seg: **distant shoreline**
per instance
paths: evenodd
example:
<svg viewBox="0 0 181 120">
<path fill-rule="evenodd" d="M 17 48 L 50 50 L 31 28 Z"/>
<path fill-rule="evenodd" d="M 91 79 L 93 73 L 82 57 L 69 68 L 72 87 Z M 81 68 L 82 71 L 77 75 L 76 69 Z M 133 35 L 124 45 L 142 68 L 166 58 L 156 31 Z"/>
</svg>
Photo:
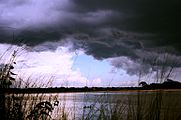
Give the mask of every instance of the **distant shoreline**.
<svg viewBox="0 0 181 120">
<path fill-rule="evenodd" d="M 169 92 L 175 92 L 180 91 L 181 93 L 181 89 L 144 89 L 141 87 L 119 88 L 98 88 L 100 87 L 96 88 L 87 88 L 83 87 L 85 88 L 14 88 L 4 89 L 0 89 L 0 93 L 28 93 L 32 94 L 30 93 L 68 93 L 85 92 L 156 92 L 160 91 Z"/>
</svg>

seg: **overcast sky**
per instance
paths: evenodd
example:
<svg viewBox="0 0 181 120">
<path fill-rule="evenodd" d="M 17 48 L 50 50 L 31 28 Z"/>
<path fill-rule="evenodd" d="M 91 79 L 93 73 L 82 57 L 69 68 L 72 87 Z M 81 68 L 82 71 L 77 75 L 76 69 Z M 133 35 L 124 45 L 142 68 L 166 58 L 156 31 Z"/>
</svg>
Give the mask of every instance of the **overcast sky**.
<svg viewBox="0 0 181 120">
<path fill-rule="evenodd" d="M 181 81 L 176 73 L 180 73 L 181 61 L 180 63 L 181 53 L 181 29 L 181 19 L 180 15 L 181 11 L 181 4 L 180 0 L 98 0 L 28 0 L 24 1 L 20 0 L 0 0 L 0 51 L 2 55 L 12 44 L 13 48 L 7 53 L 10 54 L 16 47 L 23 47 L 22 54 L 18 56 L 17 61 L 16 70 L 22 78 L 27 79 L 30 75 L 35 81 L 36 77 L 44 76 L 43 80 L 50 78 L 54 79 L 52 86 L 109 86 L 135 86 L 137 83 L 138 77 L 140 70 L 146 76 L 152 69 L 154 58 L 158 58 L 158 67 L 164 64 L 164 57 L 166 54 L 168 63 L 166 66 L 170 66 L 175 68 L 173 79 Z M 8 55 L 4 55 L 2 62 L 6 61 Z"/>
</svg>

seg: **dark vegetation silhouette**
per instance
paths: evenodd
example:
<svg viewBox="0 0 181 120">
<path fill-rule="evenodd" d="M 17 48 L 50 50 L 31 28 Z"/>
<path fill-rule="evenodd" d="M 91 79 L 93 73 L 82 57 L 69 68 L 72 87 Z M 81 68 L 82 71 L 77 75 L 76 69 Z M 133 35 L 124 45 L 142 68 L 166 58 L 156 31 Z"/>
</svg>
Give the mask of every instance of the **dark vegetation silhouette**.
<svg viewBox="0 0 181 120">
<path fill-rule="evenodd" d="M 147 84 L 147 83 L 143 81 L 138 84 L 141 85 L 143 88 L 148 89 L 181 89 L 181 83 L 180 82 L 169 79 L 168 79 L 162 83 L 155 83 Z"/>
<path fill-rule="evenodd" d="M 37 103 L 36 104 L 36 100 L 30 103 L 23 100 L 25 96 L 25 94 L 22 94 L 16 90 L 21 88 L 11 88 L 13 87 L 16 81 L 16 75 L 18 75 L 13 72 L 14 66 L 15 65 L 16 65 L 15 59 L 17 54 L 17 52 L 15 49 L 11 56 L 9 61 L 5 65 L 1 65 L 0 72 L 0 111 L 1 115 L 0 116 L 2 120 L 40 120 L 40 119 L 44 120 L 48 120 L 48 118 L 51 118 L 50 114 L 48 113 L 52 112 L 53 108 L 53 105 L 49 102 L 48 101 L 42 102 L 42 100 L 41 100 L 43 96 L 37 96 L 37 98 L 35 99 L 40 99 L 39 101 L 41 102 Z M 25 109 L 28 104 L 32 105 L 33 106 L 31 107 L 36 106 L 33 108 L 30 107 L 30 111 L 29 115 L 25 115 L 26 110 Z M 54 106 L 58 106 L 58 102 L 55 103 Z M 28 99 L 32 99 L 32 97 L 25 97 Z M 11 93 L 7 92 L 10 91 L 11 91 Z"/>
<path fill-rule="evenodd" d="M 30 113 L 26 118 L 30 120 L 36 120 L 43 119 L 41 120 L 47 119 L 51 119 L 51 115 L 50 114 L 53 110 L 55 105 L 56 106 L 58 106 L 58 101 L 55 101 L 54 106 L 52 104 L 48 101 L 43 101 L 45 102 L 40 102 L 32 109 Z"/>
<path fill-rule="evenodd" d="M 15 60 L 16 54 L 17 51 L 14 51 L 9 62 L 3 66 L 0 70 L 0 88 L 10 88 L 10 86 L 11 86 L 14 81 L 15 83 L 15 79 L 14 76 L 18 74 L 13 73 L 12 71 L 14 68 L 14 64 L 16 64 Z"/>
<path fill-rule="evenodd" d="M 0 71 L 0 90 L 1 88 L 0 95 L 0 102 L 1 100 L 0 109 L 0 113 L 2 113 L 2 119 L 6 120 L 7 118 L 6 102 L 6 95 L 5 90 L 9 88 L 10 88 L 10 87 L 13 83 L 14 81 L 15 83 L 15 78 L 13 76 L 17 75 L 11 71 L 14 69 L 14 64 L 16 64 L 15 59 L 17 51 L 14 50 L 14 51 L 11 57 L 9 62 L 2 67 Z M 19 109 L 16 107 L 18 107 L 17 103 L 14 108 L 15 108 Z M 20 114 L 19 112 L 18 114 Z"/>
</svg>

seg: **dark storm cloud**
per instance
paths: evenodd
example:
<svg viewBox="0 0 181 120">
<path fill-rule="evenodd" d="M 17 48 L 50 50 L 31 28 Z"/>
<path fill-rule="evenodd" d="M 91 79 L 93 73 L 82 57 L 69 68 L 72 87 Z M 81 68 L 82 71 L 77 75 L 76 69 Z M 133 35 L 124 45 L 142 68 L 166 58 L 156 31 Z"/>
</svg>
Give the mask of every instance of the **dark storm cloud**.
<svg viewBox="0 0 181 120">
<path fill-rule="evenodd" d="M 0 37 L 1 42 L 11 43 L 15 44 L 24 43 L 28 45 L 33 46 L 42 43 L 46 41 L 55 41 L 59 40 L 65 36 L 73 34 L 77 32 L 84 33 L 91 35 L 93 34 L 94 29 L 103 27 L 106 23 L 112 23 L 112 19 L 119 17 L 119 13 L 115 11 L 109 10 L 88 11 L 84 13 L 74 10 L 74 7 L 79 7 L 76 5 L 71 5 L 73 4 L 70 0 L 54 1 L 50 5 L 45 2 L 37 2 L 32 0 L 28 0 L 28 1 L 23 3 L 15 2 L 9 2 L 1 1 L 0 9 L 1 13 L 0 23 L 1 39 Z M 13 39 L 13 35 L 17 39 Z M 63 5 L 66 4 L 66 6 Z"/>
<path fill-rule="evenodd" d="M 142 52 L 140 57 L 138 58 L 140 59 L 133 60 L 127 57 L 122 57 L 112 58 L 110 61 L 112 66 L 114 66 L 116 68 L 121 68 L 126 70 L 128 74 L 132 75 L 136 74 L 139 75 L 141 71 L 141 73 L 143 74 L 141 75 L 151 73 L 155 71 L 162 70 L 168 71 L 172 69 L 176 70 L 181 67 L 181 60 L 180 62 L 181 56 L 177 56 L 173 54 L 166 53 L 162 53 L 152 52 L 140 51 Z"/>
<path fill-rule="evenodd" d="M 155 48 L 169 47 L 174 49 L 178 56 L 181 52 L 180 44 L 181 34 L 180 28 L 181 26 L 181 19 L 180 15 L 181 11 L 181 4 L 180 0 L 103 0 L 65 0 L 52 2 L 52 4 L 46 4 L 33 2 L 29 0 L 30 1 L 24 3 L 18 2 L 8 2 L 1 1 L 1 8 L 4 8 L 1 13 L 0 23 L 6 26 L 16 27 L 18 29 L 15 30 L 8 30 L 2 27 L 0 28 L 1 42 L 13 43 L 14 44 L 24 43 L 30 46 L 36 46 L 47 41 L 51 42 L 55 42 L 69 38 L 74 45 L 75 49 L 83 47 L 86 53 L 93 56 L 98 59 L 103 59 L 113 57 L 126 56 L 134 60 L 139 59 L 141 55 L 136 51 L 144 51 L 146 52 L 155 51 Z M 15 39 L 12 41 L 12 31 L 15 33 Z M 14 13 L 10 11 L 14 9 L 16 8 Z M 54 47 L 49 47 L 47 48 L 51 49 Z M 36 8 L 32 7 L 36 5 Z"/>
<path fill-rule="evenodd" d="M 128 31 L 143 33 L 152 33 L 157 35 L 158 37 L 157 39 L 153 39 L 151 40 L 154 44 L 158 46 L 171 45 L 177 49 L 178 50 L 180 50 L 180 46 L 181 44 L 180 40 L 181 36 L 181 30 L 180 32 L 181 22 L 180 24 L 181 19 L 180 15 L 181 11 L 181 2 L 178 0 L 146 0 L 148 1 L 142 0 L 113 0 L 115 1 L 107 0 L 103 1 L 105 2 L 99 1 L 99 2 L 95 0 L 91 1 L 87 0 L 75 0 L 75 4 L 76 2 L 79 7 L 79 11 L 81 11 L 85 12 L 93 10 L 94 11 L 101 9 L 111 9 L 119 12 L 121 16 L 115 20 L 112 20 L 115 22 L 106 25 L 110 25 L 117 28 L 121 30 Z"/>
<path fill-rule="evenodd" d="M 172 29 L 178 31 L 179 27 L 180 26 L 172 26 L 174 25 L 178 25 L 178 24 L 180 20 L 180 10 L 181 10 L 180 6 L 181 2 L 178 0 L 146 0 L 148 1 L 142 0 L 106 0 L 102 1 L 90 0 L 92 1 L 86 0 L 74 0 L 74 2 L 77 6 L 76 10 L 83 12 L 96 11 L 101 9 L 106 10 L 104 9 L 113 10 L 120 12 L 123 16 L 120 17 L 115 24 L 119 24 L 120 28 L 122 25 L 124 29 L 129 29 L 138 31 L 152 31 L 150 32 L 157 31 L 161 31 L 159 30 L 168 31 L 168 27 L 171 28 L 175 27 Z M 122 22 L 125 24 L 120 24 Z"/>
</svg>

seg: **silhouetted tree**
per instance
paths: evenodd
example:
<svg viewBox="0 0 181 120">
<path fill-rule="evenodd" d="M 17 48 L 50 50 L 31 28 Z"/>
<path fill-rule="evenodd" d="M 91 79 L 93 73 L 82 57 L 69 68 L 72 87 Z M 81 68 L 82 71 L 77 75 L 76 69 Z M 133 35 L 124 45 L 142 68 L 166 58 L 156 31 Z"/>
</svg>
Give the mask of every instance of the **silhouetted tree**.
<svg viewBox="0 0 181 120">
<path fill-rule="evenodd" d="M 143 81 L 139 83 L 139 86 L 145 87 L 149 85 L 144 81 Z"/>
</svg>

